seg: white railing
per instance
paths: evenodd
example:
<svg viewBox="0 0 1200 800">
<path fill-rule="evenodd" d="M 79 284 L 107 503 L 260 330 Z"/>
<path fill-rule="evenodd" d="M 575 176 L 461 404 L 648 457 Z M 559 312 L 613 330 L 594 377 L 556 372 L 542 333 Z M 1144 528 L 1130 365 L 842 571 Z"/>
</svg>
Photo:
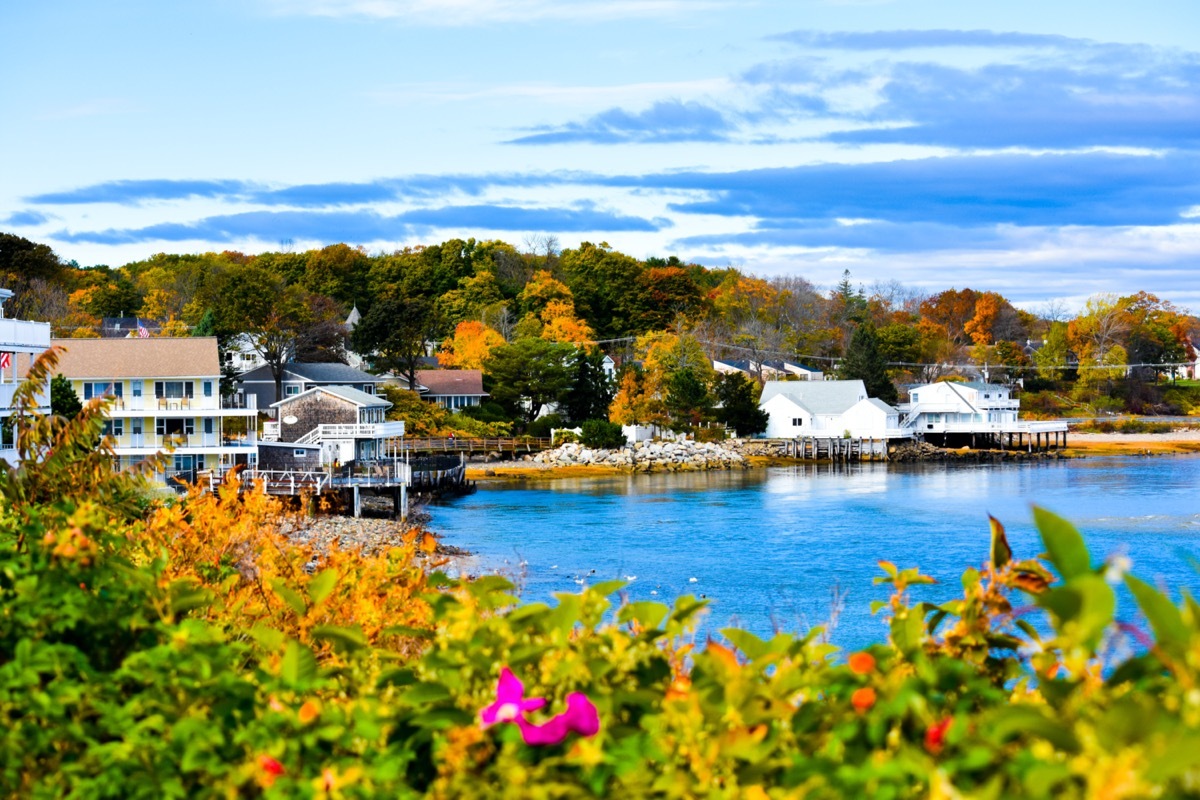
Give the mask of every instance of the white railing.
<svg viewBox="0 0 1200 800">
<path fill-rule="evenodd" d="M 278 441 L 280 436 L 280 423 L 276 421 L 274 422 L 264 422 L 262 438 L 263 441 Z"/>
<path fill-rule="evenodd" d="M 22 351 L 43 350 L 50 348 L 50 323 L 4 318 L 0 318 L 0 351 L 10 348 Z"/>
<path fill-rule="evenodd" d="M 296 444 L 312 444 L 327 440 L 364 439 L 400 437 L 404 435 L 404 424 L 402 420 L 398 422 L 374 423 L 322 424 L 295 440 Z"/>
</svg>

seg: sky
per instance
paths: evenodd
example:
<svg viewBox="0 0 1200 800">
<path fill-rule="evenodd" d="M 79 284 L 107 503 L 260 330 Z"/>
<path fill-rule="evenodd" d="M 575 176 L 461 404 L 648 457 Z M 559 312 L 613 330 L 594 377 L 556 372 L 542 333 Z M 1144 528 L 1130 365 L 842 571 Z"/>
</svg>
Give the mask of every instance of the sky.
<svg viewBox="0 0 1200 800">
<path fill-rule="evenodd" d="M 117 266 L 162 252 L 299 250 L 345 241 L 374 253 L 454 238 L 503 239 L 525 250 L 554 237 L 561 248 L 599 241 L 638 258 L 666 255 L 761 276 L 796 275 L 828 288 L 848 270 L 855 284 L 895 281 L 921 293 L 963 287 L 997 291 L 1028 309 L 1056 300 L 1076 308 L 1092 294 L 1148 292 L 1200 312 L 1200 4 L 1193 0 L 1054 0 L 758 0 L 108 0 L 47 0 L 0 4 L 0 154 L 0 229 L 51 245 L 64 260 Z"/>
</svg>

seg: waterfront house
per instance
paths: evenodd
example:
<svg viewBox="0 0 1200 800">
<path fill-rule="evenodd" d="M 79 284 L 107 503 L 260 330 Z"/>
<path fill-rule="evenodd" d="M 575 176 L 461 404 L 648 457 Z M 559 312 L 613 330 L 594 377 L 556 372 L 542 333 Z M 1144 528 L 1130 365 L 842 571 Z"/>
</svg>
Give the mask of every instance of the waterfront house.
<svg viewBox="0 0 1200 800">
<path fill-rule="evenodd" d="M 488 394 L 483 391 L 482 372 L 476 369 L 446 370 L 420 370 L 416 372 L 417 380 L 424 391 L 421 392 L 422 399 L 436 403 L 444 408 L 455 410 L 479 405 Z"/>
<path fill-rule="evenodd" d="M 898 410 L 869 395 L 862 380 L 808 381 L 766 381 L 760 400 L 760 408 L 769 414 L 766 436 L 770 438 L 814 438 L 845 437 L 871 439 L 906 438 L 912 434 L 900 430 Z"/>
<path fill-rule="evenodd" d="M 387 422 L 384 417 L 392 404 L 382 397 L 364 392 L 355 386 L 317 386 L 274 403 L 278 421 L 264 424 L 264 439 L 282 444 L 313 445 L 320 447 L 319 463 L 324 464 L 372 461 L 391 455 L 388 444 L 404 435 L 404 423 L 400 421 Z M 296 458 L 309 458 L 307 454 L 296 452 Z"/>
<path fill-rule="evenodd" d="M 1031 443 L 1044 443 L 1065 441 L 1067 427 L 1065 422 L 1022 422 L 1018 418 L 1020 404 L 1008 386 L 975 381 L 971 382 L 944 381 L 912 387 L 909 392 L 909 402 L 900 405 L 901 427 L 925 439 L 944 446 L 982 446 L 1003 445 L 1005 436 L 1010 444 L 1022 444 L 1028 435 Z"/>
<path fill-rule="evenodd" d="M 148 338 L 55 339 L 51 342 L 62 349 L 56 372 L 66 377 L 83 402 L 103 396 L 111 399 L 104 433 L 111 438 L 120 466 L 129 466 L 174 444 L 163 478 L 178 476 L 193 479 L 197 470 L 226 468 L 238 464 L 253 466 L 257 463 L 257 408 L 254 397 L 222 397 L 219 390 L 221 373 L 216 339 L 212 337 Z"/>
<path fill-rule="evenodd" d="M 273 408 L 277 401 L 299 395 L 313 388 L 321 386 L 349 386 L 367 394 L 376 394 L 378 386 L 386 379 L 340 363 L 315 363 L 293 362 L 284 366 L 282 378 L 282 398 L 276 396 L 276 385 L 270 366 L 262 366 L 241 375 L 237 380 L 238 391 L 247 397 L 254 395 L 260 408 Z"/>
<path fill-rule="evenodd" d="M 16 464 L 15 435 L 11 422 L 13 396 L 22 375 L 27 371 L 29 362 L 51 346 L 51 333 L 49 323 L 22 320 L 5 317 L 4 302 L 13 296 L 13 292 L 0 287 L 0 459 L 10 464 Z M 42 413 L 50 413 L 49 387 L 40 396 L 37 410 Z"/>
</svg>

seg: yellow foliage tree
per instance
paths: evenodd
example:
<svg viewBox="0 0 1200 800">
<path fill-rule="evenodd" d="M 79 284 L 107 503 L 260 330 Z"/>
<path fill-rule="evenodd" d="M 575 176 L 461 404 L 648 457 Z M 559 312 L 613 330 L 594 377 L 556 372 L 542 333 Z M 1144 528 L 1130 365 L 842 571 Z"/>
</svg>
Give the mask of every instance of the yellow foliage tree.
<svg viewBox="0 0 1200 800">
<path fill-rule="evenodd" d="M 662 386 L 651 375 L 636 368 L 632 368 L 625 371 L 620 380 L 618 391 L 610 407 L 609 421 L 623 425 L 634 425 L 665 424 L 668 420 L 668 414 L 662 398 Z"/>
<path fill-rule="evenodd" d="M 469 369 L 482 369 L 483 364 L 494 349 L 507 343 L 499 333 L 478 321 L 465 321 L 457 325 L 454 336 L 444 342 L 442 348 L 438 353 L 439 364 L 446 368 Z"/>
<path fill-rule="evenodd" d="M 578 344 L 591 344 L 594 336 L 592 329 L 586 322 L 576 316 L 573 303 L 562 300 L 553 300 L 542 310 L 541 319 L 544 324 L 541 333 L 541 338 L 555 342 Z"/>
</svg>

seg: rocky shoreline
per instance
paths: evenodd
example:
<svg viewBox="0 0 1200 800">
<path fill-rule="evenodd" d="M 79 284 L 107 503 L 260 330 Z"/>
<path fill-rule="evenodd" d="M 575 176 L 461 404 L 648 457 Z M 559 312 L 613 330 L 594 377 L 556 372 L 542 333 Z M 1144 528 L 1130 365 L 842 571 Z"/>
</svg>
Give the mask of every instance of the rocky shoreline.
<svg viewBox="0 0 1200 800">
<path fill-rule="evenodd" d="M 552 450 L 542 452 L 524 459 L 533 463 L 553 467 L 587 466 L 608 467 L 630 472 L 683 471 L 744 469 L 751 466 L 739 451 L 721 444 L 698 442 L 689 440 L 640 442 L 630 447 L 615 449 L 593 449 L 577 443 L 566 443 Z"/>
</svg>

